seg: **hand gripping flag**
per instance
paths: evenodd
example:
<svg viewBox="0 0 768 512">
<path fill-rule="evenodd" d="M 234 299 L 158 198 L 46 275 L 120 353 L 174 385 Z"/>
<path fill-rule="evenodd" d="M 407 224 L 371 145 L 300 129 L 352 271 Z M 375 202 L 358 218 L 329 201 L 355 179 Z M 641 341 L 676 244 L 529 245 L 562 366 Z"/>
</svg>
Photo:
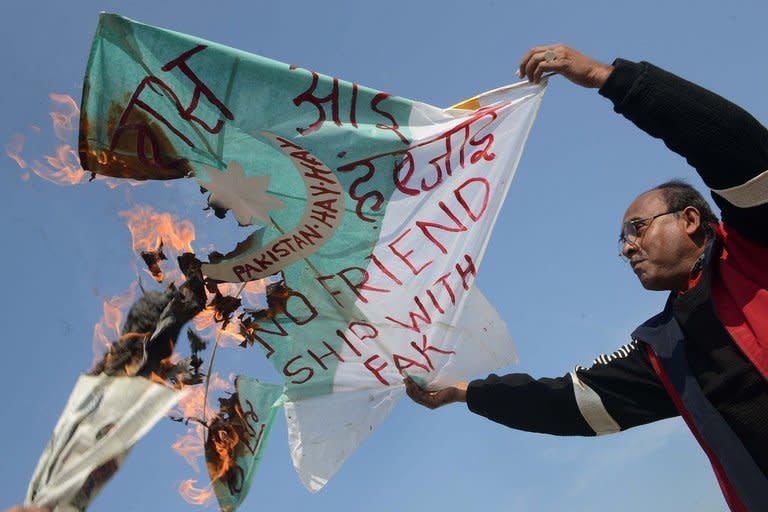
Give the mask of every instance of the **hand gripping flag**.
<svg viewBox="0 0 768 512">
<path fill-rule="evenodd" d="M 209 204 L 227 209 L 240 225 L 254 225 L 254 234 L 226 254 L 216 251 L 202 270 L 213 281 L 243 282 L 282 273 L 284 286 L 271 287 L 268 310 L 252 319 L 250 334 L 283 378 L 291 457 L 301 479 L 310 491 L 320 489 L 346 458 L 382 420 L 405 391 L 401 379 L 406 373 L 433 389 L 511 364 L 517 359 L 503 320 L 472 284 L 544 92 L 544 85 L 521 83 L 491 91 L 444 110 L 188 36 L 105 14 L 101 17 L 89 58 L 82 103 L 80 150 L 83 167 L 97 174 L 137 179 L 186 179 L 207 190 Z"/>
</svg>

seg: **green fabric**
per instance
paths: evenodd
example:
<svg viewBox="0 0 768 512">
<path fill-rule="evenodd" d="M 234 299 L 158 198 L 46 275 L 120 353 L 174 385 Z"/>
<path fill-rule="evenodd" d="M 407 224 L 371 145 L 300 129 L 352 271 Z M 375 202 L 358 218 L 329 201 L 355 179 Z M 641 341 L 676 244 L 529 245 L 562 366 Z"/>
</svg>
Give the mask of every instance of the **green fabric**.
<svg viewBox="0 0 768 512">
<path fill-rule="evenodd" d="M 254 379 L 241 375 L 236 378 L 235 385 L 244 420 L 247 424 L 249 437 L 246 443 L 240 442 L 235 449 L 236 462 L 234 467 L 230 469 L 229 478 L 216 478 L 212 482 L 221 510 L 225 512 L 235 511 L 248 494 L 252 481 L 262 457 L 264 447 L 275 420 L 282 407 L 284 399 L 282 386 L 261 383 Z M 208 460 L 210 472 L 212 461 Z"/>
<path fill-rule="evenodd" d="M 171 179 L 193 174 L 204 184 L 210 178 L 203 165 L 224 171 L 230 161 L 239 161 L 247 176 L 269 176 L 269 193 L 287 206 L 270 212 L 271 222 L 266 226 L 262 237 L 267 244 L 297 224 L 307 203 L 307 190 L 291 160 L 261 133 L 280 136 L 302 147 L 332 170 L 346 192 L 365 170 L 338 172 L 339 167 L 374 154 L 396 153 L 376 160 L 376 174 L 359 189 L 361 194 L 377 189 L 384 200 L 374 211 L 375 199 L 362 202 L 363 220 L 356 213 L 357 202 L 346 195 L 342 225 L 318 251 L 282 270 L 287 286 L 308 298 L 317 314 L 309 334 L 283 313 L 274 318 L 290 342 L 277 346 L 269 358 L 280 374 L 295 355 L 305 353 L 306 364 L 317 370 L 313 379 L 304 386 L 287 379 L 288 393 L 293 399 L 329 393 L 337 359 L 325 358 L 326 371 L 306 355 L 306 350 L 324 341 L 340 352 L 342 343 L 335 331 L 353 320 L 365 321 L 351 304 L 342 310 L 316 278 L 352 266 L 365 268 L 379 234 L 378 228 L 386 210 L 386 200 L 394 189 L 391 170 L 397 163 L 409 137 L 407 123 L 413 103 L 398 97 L 378 97 L 379 91 L 316 74 L 315 97 L 325 98 L 338 86 L 338 124 L 334 122 L 331 100 L 321 106 L 328 117 L 317 130 L 298 133 L 318 120 L 319 107 L 299 99 L 313 84 L 312 72 L 193 37 L 141 24 L 116 15 L 102 13 L 93 43 L 85 79 L 81 117 L 80 150 L 83 167 L 96 173 L 139 179 Z M 211 92 L 213 101 L 197 88 L 199 101 L 190 113 L 209 127 L 179 113 L 191 105 L 197 85 L 179 65 L 163 71 L 163 66 L 200 45 L 206 45 L 183 62 Z M 297 319 L 311 313 L 297 297 L 291 297 L 288 306 Z M 393 118 L 399 126 L 400 135 L 390 128 Z M 356 99 L 353 126 L 351 106 L 353 95 Z M 141 89 L 148 77 L 155 77 Z M 220 123 L 220 130 L 210 130 Z"/>
</svg>

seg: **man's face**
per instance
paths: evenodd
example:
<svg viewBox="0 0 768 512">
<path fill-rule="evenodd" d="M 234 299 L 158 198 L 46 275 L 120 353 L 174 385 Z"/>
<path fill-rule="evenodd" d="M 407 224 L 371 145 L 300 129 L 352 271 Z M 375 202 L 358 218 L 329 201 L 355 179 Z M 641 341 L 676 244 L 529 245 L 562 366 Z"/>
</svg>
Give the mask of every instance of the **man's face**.
<svg viewBox="0 0 768 512">
<path fill-rule="evenodd" d="M 691 268 L 702 249 L 695 244 L 691 237 L 699 225 L 691 226 L 690 218 L 682 213 L 663 215 L 651 220 L 647 220 L 637 225 L 638 238 L 633 244 L 625 243 L 622 248 L 622 252 L 629 260 L 631 266 L 644 288 L 651 290 L 675 290 L 682 291 L 686 289 Z M 653 190 L 638 197 L 627 209 L 622 222 L 648 218 L 669 211 L 663 191 Z"/>
</svg>

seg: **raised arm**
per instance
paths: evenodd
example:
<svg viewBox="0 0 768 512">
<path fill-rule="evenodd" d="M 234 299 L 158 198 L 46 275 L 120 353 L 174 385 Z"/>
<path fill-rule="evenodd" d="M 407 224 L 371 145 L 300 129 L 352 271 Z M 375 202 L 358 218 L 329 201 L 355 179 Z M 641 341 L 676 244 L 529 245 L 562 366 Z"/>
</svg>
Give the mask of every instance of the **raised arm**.
<svg viewBox="0 0 768 512">
<path fill-rule="evenodd" d="M 525 54 L 520 64 L 520 74 L 538 82 L 543 73 L 555 72 L 582 86 L 600 88 L 599 93 L 614 102 L 614 109 L 650 135 L 662 139 L 669 148 L 684 157 L 696 170 L 711 190 L 715 201 L 721 209 L 724 222 L 757 242 L 768 245 L 768 130 L 746 111 L 716 94 L 646 62 L 637 63 L 618 59 L 610 66 L 594 60 L 564 45 L 537 46 Z"/>
</svg>

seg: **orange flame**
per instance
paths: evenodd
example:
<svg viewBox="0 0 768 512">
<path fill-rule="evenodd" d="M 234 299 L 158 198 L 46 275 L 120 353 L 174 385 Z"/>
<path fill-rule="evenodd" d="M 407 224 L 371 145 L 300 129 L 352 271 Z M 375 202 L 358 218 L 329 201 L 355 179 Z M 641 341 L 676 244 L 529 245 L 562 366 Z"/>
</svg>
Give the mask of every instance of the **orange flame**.
<svg viewBox="0 0 768 512">
<path fill-rule="evenodd" d="M 225 476 L 230 469 L 236 464 L 236 460 L 231 456 L 235 451 L 240 439 L 237 433 L 234 429 L 219 429 L 212 432 L 212 444 L 217 456 L 217 468 L 209 461 L 209 474 L 212 481 L 218 480 Z"/>
<path fill-rule="evenodd" d="M 63 110 L 50 112 L 55 135 L 63 144 L 58 145 L 53 156 L 47 155 L 43 157 L 47 165 L 36 160 L 31 162 L 31 170 L 40 177 L 57 184 L 66 185 L 74 185 L 85 181 L 87 174 L 80 166 L 78 154 L 71 145 L 66 142 L 75 129 L 79 111 L 77 104 L 71 96 L 53 93 L 49 95 L 52 100 L 63 108 Z"/>
<path fill-rule="evenodd" d="M 68 144 L 62 144 L 57 147 L 55 156 L 46 155 L 44 158 L 48 165 L 43 164 L 36 160 L 32 161 L 30 168 L 33 172 L 42 178 L 56 184 L 65 185 L 75 185 L 85 181 L 87 174 L 80 166 L 77 152 Z"/>
<path fill-rule="evenodd" d="M 112 341 L 119 338 L 121 332 L 123 320 L 128 309 L 135 299 L 137 290 L 137 286 L 134 282 L 130 288 L 122 294 L 114 296 L 107 300 L 103 300 L 103 314 L 101 319 L 94 327 L 93 344 L 94 360 L 94 364 L 100 359 L 109 347 Z"/>
<path fill-rule="evenodd" d="M 158 250 L 162 241 L 165 248 L 170 248 L 178 252 L 193 252 L 191 243 L 195 238 L 195 232 L 193 224 L 187 219 L 179 219 L 169 213 L 155 211 L 152 207 L 145 205 L 137 205 L 132 210 L 120 212 L 120 216 L 125 219 L 131 234 L 133 250 L 138 252 L 143 251 L 149 252 Z"/>
<path fill-rule="evenodd" d="M 219 337 L 219 345 L 224 348 L 229 348 L 234 347 L 243 342 L 245 338 L 239 333 L 238 321 L 232 321 L 227 324 L 226 328 L 219 333 L 220 325 L 217 321 L 218 314 L 212 306 L 208 306 L 203 311 L 193 318 L 193 323 L 196 329 L 203 337 L 212 338 Z"/>
<path fill-rule="evenodd" d="M 199 467 L 197 459 L 204 455 L 204 447 L 202 439 L 203 434 L 201 425 L 198 425 L 197 428 L 188 428 L 186 434 L 182 436 L 178 436 L 177 441 L 171 446 L 175 451 L 181 455 L 194 470 L 199 472 Z"/>
<path fill-rule="evenodd" d="M 216 411 L 210 404 L 210 399 L 213 391 L 229 391 L 232 386 L 231 382 L 222 378 L 214 371 L 210 377 L 209 392 L 208 403 L 204 404 L 204 386 L 190 386 L 191 388 L 182 399 L 178 402 L 172 415 L 187 418 L 209 418 L 215 415 Z"/>
<path fill-rule="evenodd" d="M 159 250 L 162 242 L 165 255 L 171 259 L 183 252 L 193 252 L 192 243 L 195 239 L 195 230 L 191 221 L 178 218 L 169 213 L 158 212 L 148 205 L 137 205 L 130 210 L 119 212 L 120 216 L 125 219 L 131 235 L 133 250 L 137 252 L 153 252 Z M 157 267 L 151 270 L 144 270 L 156 280 L 170 282 L 178 282 L 184 280 L 180 270 L 174 269 L 169 272 L 164 272 L 162 268 L 162 262 L 158 260 Z"/>
<path fill-rule="evenodd" d="M 218 390 L 231 391 L 232 387 L 232 382 L 234 378 L 234 374 L 230 374 L 228 377 L 228 380 L 221 378 L 218 373 L 214 372 L 211 374 L 210 387 L 213 390 Z"/>
<path fill-rule="evenodd" d="M 53 128 L 57 138 L 65 141 L 69 134 L 74 131 L 76 125 L 76 121 L 79 116 L 80 111 L 73 97 L 61 94 L 52 93 L 48 95 L 54 102 L 62 106 L 65 111 L 53 112 L 49 113 L 53 123 Z"/>
<path fill-rule="evenodd" d="M 198 459 L 204 456 L 205 451 L 204 442 L 207 430 L 201 423 L 196 423 L 187 429 L 186 434 L 178 437 L 172 448 L 179 453 L 194 470 L 199 472 Z M 209 403 L 204 404 L 204 386 L 194 386 L 179 402 L 171 415 L 200 419 L 213 417 L 216 413 Z M 200 489 L 193 486 L 196 480 L 185 480 L 179 488 L 179 492 L 186 501 L 193 504 L 206 505 L 213 495 L 211 488 Z M 210 391 L 231 390 L 234 375 L 229 375 L 229 381 L 222 378 L 216 373 L 212 373 L 210 379 Z"/>
<path fill-rule="evenodd" d="M 191 504 L 198 505 L 208 505 L 213 497 L 214 493 L 210 485 L 204 488 L 200 488 L 194 487 L 198 480 L 190 479 L 182 482 L 179 486 L 179 493 L 185 501 Z"/>
<path fill-rule="evenodd" d="M 76 129 L 80 111 L 74 98 L 68 95 L 52 93 L 48 96 L 57 105 L 57 109 L 49 113 L 52 120 L 52 127 L 56 137 L 61 143 L 57 145 L 54 151 L 55 155 L 44 155 L 42 160 L 33 160 L 28 164 L 21 156 L 25 139 L 23 135 L 18 134 L 6 147 L 6 154 L 11 158 L 23 169 L 29 169 L 42 178 L 59 185 L 75 185 L 86 181 L 88 174 L 85 170 L 81 168 L 78 154 L 70 142 Z M 134 180 L 121 180 L 97 176 L 97 178 L 109 187 L 114 189 L 121 183 L 128 183 L 132 185 L 137 185 L 142 183 Z M 35 125 L 30 125 L 30 130 L 36 134 L 40 133 L 40 128 Z M 24 181 L 29 180 L 29 174 L 25 173 L 21 176 Z"/>
<path fill-rule="evenodd" d="M 27 163 L 21 158 L 20 154 L 24 147 L 25 137 L 21 134 L 16 134 L 11 142 L 7 144 L 5 148 L 6 154 L 18 164 L 20 168 L 25 169 L 27 168 Z"/>
<path fill-rule="evenodd" d="M 238 321 L 230 321 L 219 335 L 220 325 L 221 320 L 213 307 L 209 306 L 192 319 L 196 331 L 200 332 L 204 337 L 213 338 L 218 335 L 219 339 L 219 345 L 226 349 L 237 346 L 246 339 L 241 335 Z M 249 281 L 240 293 L 243 306 L 258 304 L 265 291 L 265 280 Z M 236 296 L 241 285 L 232 283 L 218 283 L 218 289 L 223 295 Z M 212 300 L 215 295 L 208 293 L 208 301 Z"/>
</svg>

